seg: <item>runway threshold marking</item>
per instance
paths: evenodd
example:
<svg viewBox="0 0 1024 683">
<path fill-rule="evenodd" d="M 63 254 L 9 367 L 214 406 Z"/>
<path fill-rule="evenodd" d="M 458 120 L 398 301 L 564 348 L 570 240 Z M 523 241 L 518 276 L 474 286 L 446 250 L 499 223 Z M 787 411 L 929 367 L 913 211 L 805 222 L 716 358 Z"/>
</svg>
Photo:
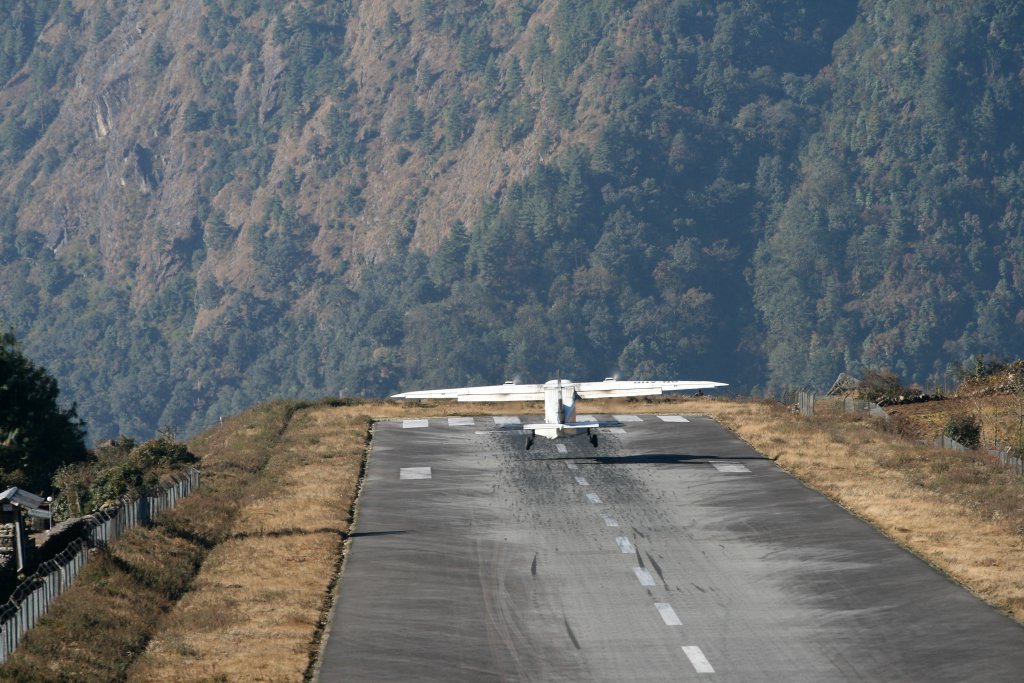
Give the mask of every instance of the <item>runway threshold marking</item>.
<svg viewBox="0 0 1024 683">
<path fill-rule="evenodd" d="M 682 650 L 693 666 L 697 673 L 714 673 L 714 669 L 704 654 L 698 646 L 682 646 Z"/>
<path fill-rule="evenodd" d="M 495 425 L 502 425 L 521 424 L 521 419 L 517 416 L 494 416 L 493 418 Z"/>
<path fill-rule="evenodd" d="M 725 473 L 749 473 L 750 471 L 745 465 L 738 463 L 712 463 L 713 466 L 717 471 Z"/>
<path fill-rule="evenodd" d="M 609 433 L 616 434 L 625 434 L 626 432 L 627 431 L 623 428 L 619 427 L 612 427 L 608 429 Z"/>
<path fill-rule="evenodd" d="M 567 449 L 565 445 L 563 444 L 556 444 L 556 450 L 560 453 L 567 453 Z"/>
<path fill-rule="evenodd" d="M 619 524 L 615 517 L 607 513 L 602 512 L 601 515 L 607 527 L 618 527 Z"/>
<path fill-rule="evenodd" d="M 578 470 L 578 466 L 574 463 L 566 463 L 567 468 L 570 470 L 574 471 Z"/>
<path fill-rule="evenodd" d="M 586 494 L 587 499 L 594 504 L 601 504 L 602 502 L 599 496 L 595 493 L 590 492 Z"/>
<path fill-rule="evenodd" d="M 636 550 L 635 547 L 628 538 L 621 536 L 616 538 L 616 541 L 620 549 L 623 554 L 634 554 Z"/>
<path fill-rule="evenodd" d="M 475 422 L 474 418 L 470 417 L 449 417 L 448 422 L 449 426 L 474 426 Z"/>
<path fill-rule="evenodd" d="M 654 603 L 662 619 L 667 626 L 681 626 L 682 622 L 681 621 L 672 607 L 669 603 L 662 603 Z"/>
<path fill-rule="evenodd" d="M 614 415 L 615 420 L 621 422 L 641 422 L 644 420 L 642 418 L 636 415 Z"/>
<path fill-rule="evenodd" d="M 400 468 L 400 480 L 425 479 L 432 479 L 432 474 L 431 467 L 409 467 L 407 468 Z"/>
<path fill-rule="evenodd" d="M 577 415 L 576 417 L 577 421 L 582 422 L 592 422 L 597 421 L 595 415 Z"/>
<path fill-rule="evenodd" d="M 406 429 L 411 428 L 424 428 L 429 427 L 429 419 L 404 419 L 402 422 L 402 427 Z"/>
<path fill-rule="evenodd" d="M 578 485 L 583 486 L 589 486 L 589 483 L 584 477 L 580 476 L 576 476 L 575 479 Z"/>
<path fill-rule="evenodd" d="M 654 578 L 646 568 L 637 566 L 633 568 L 634 573 L 642 586 L 652 587 L 656 585 Z"/>
<path fill-rule="evenodd" d="M 658 418 L 665 422 L 683 423 L 687 423 L 690 421 L 688 419 L 679 415 L 657 415 Z"/>
</svg>

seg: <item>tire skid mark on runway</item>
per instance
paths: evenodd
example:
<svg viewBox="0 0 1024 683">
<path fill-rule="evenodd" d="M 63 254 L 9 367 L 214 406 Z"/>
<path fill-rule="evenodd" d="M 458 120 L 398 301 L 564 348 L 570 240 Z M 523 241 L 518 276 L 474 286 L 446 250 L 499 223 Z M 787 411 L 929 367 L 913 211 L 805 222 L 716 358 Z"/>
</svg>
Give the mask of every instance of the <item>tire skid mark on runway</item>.
<svg viewBox="0 0 1024 683">
<path fill-rule="evenodd" d="M 568 635 L 571 641 L 577 650 L 581 650 L 582 648 L 569 622 L 567 617 L 563 613 L 563 618 L 566 630 Z"/>
<path fill-rule="evenodd" d="M 647 557 L 652 567 L 658 575 L 664 585 L 666 590 L 669 590 L 669 587 L 665 578 L 662 570 L 660 566 L 655 559 L 651 556 L 650 552 L 647 552 Z"/>
</svg>

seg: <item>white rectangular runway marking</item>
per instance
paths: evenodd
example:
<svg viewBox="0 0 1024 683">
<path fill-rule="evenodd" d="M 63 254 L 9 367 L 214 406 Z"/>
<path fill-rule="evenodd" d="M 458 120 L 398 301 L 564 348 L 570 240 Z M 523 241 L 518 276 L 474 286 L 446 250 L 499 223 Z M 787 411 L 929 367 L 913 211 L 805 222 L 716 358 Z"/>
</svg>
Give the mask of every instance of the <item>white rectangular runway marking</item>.
<svg viewBox="0 0 1024 683">
<path fill-rule="evenodd" d="M 633 568 L 634 573 L 642 586 L 652 587 L 656 585 L 654 578 L 646 568 L 640 567 L 639 566 Z"/>
<path fill-rule="evenodd" d="M 517 416 L 494 416 L 493 418 L 495 425 L 500 425 L 521 424 L 521 419 Z"/>
<path fill-rule="evenodd" d="M 701 650 L 698 646 L 682 646 L 682 650 L 694 667 L 697 673 L 714 673 L 714 669 Z"/>
<path fill-rule="evenodd" d="M 565 445 L 563 444 L 556 444 L 556 450 L 560 453 L 566 453 L 567 449 Z"/>
<path fill-rule="evenodd" d="M 619 536 L 615 539 L 620 549 L 623 554 L 631 554 L 635 553 L 635 547 L 628 538 Z"/>
<path fill-rule="evenodd" d="M 426 419 L 404 419 L 402 422 L 402 428 L 425 428 L 429 426 L 429 421 Z"/>
<path fill-rule="evenodd" d="M 625 434 L 626 432 L 627 431 L 623 428 L 619 427 L 613 427 L 608 429 L 609 433 L 616 434 Z"/>
<path fill-rule="evenodd" d="M 746 466 L 738 463 L 712 463 L 715 469 L 720 472 L 729 473 L 749 473 L 750 471 Z"/>
<path fill-rule="evenodd" d="M 618 527 L 619 525 L 618 521 L 614 517 L 607 513 L 602 513 L 602 517 L 607 527 Z"/>
<path fill-rule="evenodd" d="M 574 470 L 572 471 L 578 470 L 578 466 L 574 463 L 566 463 L 566 465 L 569 470 Z"/>
<path fill-rule="evenodd" d="M 584 477 L 580 476 L 576 476 L 575 479 L 577 483 L 581 486 L 589 486 L 588 482 Z"/>
<path fill-rule="evenodd" d="M 636 415 L 614 415 L 614 420 L 621 422 L 641 422 L 644 420 L 642 418 Z"/>
<path fill-rule="evenodd" d="M 679 415 L 657 415 L 658 418 L 665 422 L 688 423 L 689 420 Z"/>
<path fill-rule="evenodd" d="M 602 502 L 599 496 L 595 493 L 587 493 L 586 496 L 588 500 L 592 503 L 596 504 L 600 504 Z"/>
<path fill-rule="evenodd" d="M 431 479 L 432 477 L 431 467 L 409 467 L 407 468 L 400 468 L 400 480 L 413 479 Z"/>
<path fill-rule="evenodd" d="M 593 422 L 598 421 L 594 415 L 577 415 L 575 419 L 579 422 Z"/>
<path fill-rule="evenodd" d="M 449 417 L 448 422 L 449 426 L 474 426 L 475 424 L 474 418 L 470 417 Z"/>
<path fill-rule="evenodd" d="M 681 626 L 682 623 L 672 607 L 669 603 L 654 603 L 662 619 L 667 626 Z"/>
</svg>

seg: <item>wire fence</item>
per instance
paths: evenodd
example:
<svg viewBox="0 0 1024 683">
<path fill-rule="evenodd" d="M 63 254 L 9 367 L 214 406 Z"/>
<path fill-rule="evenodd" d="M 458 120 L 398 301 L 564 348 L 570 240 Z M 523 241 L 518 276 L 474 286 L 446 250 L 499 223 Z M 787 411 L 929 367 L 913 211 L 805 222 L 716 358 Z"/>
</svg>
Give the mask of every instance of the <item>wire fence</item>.
<svg viewBox="0 0 1024 683">
<path fill-rule="evenodd" d="M 146 496 L 136 499 L 122 499 L 120 505 L 94 513 L 82 537 L 72 542 L 60 553 L 50 560 L 40 565 L 36 572 L 21 582 L 8 601 L 0 606 L 0 665 L 16 649 L 22 636 L 46 613 L 51 602 L 69 588 L 86 562 L 91 548 L 109 543 L 119 538 L 130 529 L 150 522 L 155 514 L 174 508 L 178 501 L 200 486 L 200 471 L 195 468 L 190 468 L 174 478 L 174 483 L 153 496 Z"/>
</svg>

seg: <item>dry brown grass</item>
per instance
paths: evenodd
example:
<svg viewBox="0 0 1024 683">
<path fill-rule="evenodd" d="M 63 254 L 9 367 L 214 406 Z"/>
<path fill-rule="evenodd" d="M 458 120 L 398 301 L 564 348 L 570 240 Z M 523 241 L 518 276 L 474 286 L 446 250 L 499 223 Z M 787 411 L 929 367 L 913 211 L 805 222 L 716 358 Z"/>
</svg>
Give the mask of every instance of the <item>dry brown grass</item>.
<svg viewBox="0 0 1024 683">
<path fill-rule="evenodd" d="M 129 680 L 162 681 L 203 678 L 244 681 L 263 680 L 283 681 L 303 679 L 323 616 L 326 596 L 336 575 L 364 456 L 365 444 L 370 421 L 361 407 L 319 407 L 301 410 L 292 418 L 262 476 L 261 495 L 250 498 L 233 521 L 228 539 L 211 551 L 190 592 L 173 607 L 145 652 L 129 672 Z"/>
</svg>

